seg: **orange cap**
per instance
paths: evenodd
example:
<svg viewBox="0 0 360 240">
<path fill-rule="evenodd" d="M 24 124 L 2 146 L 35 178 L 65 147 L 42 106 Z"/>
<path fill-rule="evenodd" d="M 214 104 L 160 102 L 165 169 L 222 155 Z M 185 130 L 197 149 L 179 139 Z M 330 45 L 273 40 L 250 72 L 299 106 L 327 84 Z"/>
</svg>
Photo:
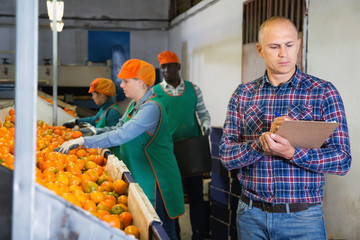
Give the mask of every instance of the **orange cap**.
<svg viewBox="0 0 360 240">
<path fill-rule="evenodd" d="M 178 56 L 173 52 L 169 51 L 165 51 L 163 52 L 158 55 L 158 60 L 161 67 L 162 64 L 171 63 L 180 63 Z"/>
<path fill-rule="evenodd" d="M 143 81 L 149 87 L 153 85 L 155 81 L 155 71 L 154 67 L 150 64 L 144 61 L 137 59 L 130 59 L 124 63 L 117 77 L 123 79 L 128 79 L 135 78 L 135 77 Z"/>
<path fill-rule="evenodd" d="M 112 80 L 103 78 L 97 78 L 92 81 L 88 93 L 96 92 L 109 96 L 114 96 L 116 92 L 116 89 L 114 84 Z"/>
</svg>

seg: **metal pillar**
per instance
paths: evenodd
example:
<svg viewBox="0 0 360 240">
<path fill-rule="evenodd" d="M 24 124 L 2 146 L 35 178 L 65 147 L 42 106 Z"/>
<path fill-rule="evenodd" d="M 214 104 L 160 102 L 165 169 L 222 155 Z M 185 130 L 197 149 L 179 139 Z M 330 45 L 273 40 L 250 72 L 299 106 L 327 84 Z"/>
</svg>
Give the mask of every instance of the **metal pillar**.
<svg viewBox="0 0 360 240">
<path fill-rule="evenodd" d="M 53 126 L 57 126 L 57 112 L 58 114 L 57 105 L 57 88 L 58 82 L 57 84 L 58 76 L 58 40 L 57 25 L 56 4 L 57 0 L 52 0 L 53 6 L 53 18 L 52 22 L 53 26 L 52 32 L 53 44 Z"/>
<path fill-rule="evenodd" d="M 32 227 L 34 216 L 35 194 L 35 178 L 36 134 L 37 100 L 38 66 L 38 0 L 16 0 L 16 66 L 15 97 L 16 126 L 15 137 L 15 158 L 13 186 L 12 233 L 12 239 L 16 240 L 33 239 L 33 227 Z"/>
</svg>

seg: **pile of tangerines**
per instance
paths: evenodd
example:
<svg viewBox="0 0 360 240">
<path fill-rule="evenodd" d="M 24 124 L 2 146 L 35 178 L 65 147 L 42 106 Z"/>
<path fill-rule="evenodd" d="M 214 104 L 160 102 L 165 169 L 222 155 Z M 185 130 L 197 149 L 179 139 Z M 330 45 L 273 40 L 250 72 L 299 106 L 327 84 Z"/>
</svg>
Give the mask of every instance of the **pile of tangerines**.
<svg viewBox="0 0 360 240">
<path fill-rule="evenodd" d="M 67 107 L 63 108 L 63 110 L 67 112 L 69 114 L 75 117 L 76 116 L 76 112 L 72 110 L 71 110 Z M 44 96 L 39 96 L 46 101 L 51 104 L 53 104 L 53 101 L 51 99 L 43 97 Z"/>
<path fill-rule="evenodd" d="M 114 180 L 104 171 L 107 159 L 100 155 L 98 149 L 81 147 L 71 150 L 68 155 L 52 151 L 65 141 L 77 138 L 82 136 L 81 132 L 70 129 L 63 126 L 51 126 L 40 120 L 37 122 L 36 165 L 36 182 L 49 189 L 74 204 L 90 212 L 94 215 L 112 226 L 136 237 L 139 238 L 139 231 L 137 227 L 132 224 L 133 218 L 127 207 L 127 198 L 128 184 L 122 180 Z M 4 123 L 0 129 L 0 164 L 14 170 L 14 136 L 15 110 L 11 109 Z"/>
</svg>

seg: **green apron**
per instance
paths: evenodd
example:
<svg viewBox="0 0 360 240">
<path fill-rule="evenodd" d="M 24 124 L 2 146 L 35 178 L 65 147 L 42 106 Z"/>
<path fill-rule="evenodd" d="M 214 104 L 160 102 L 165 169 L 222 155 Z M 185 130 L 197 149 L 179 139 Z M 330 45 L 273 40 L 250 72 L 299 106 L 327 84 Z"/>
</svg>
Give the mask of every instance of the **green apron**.
<svg viewBox="0 0 360 240">
<path fill-rule="evenodd" d="M 110 109 L 114 109 L 118 111 L 122 117 L 122 112 L 118 106 L 114 103 L 109 107 L 102 113 L 101 114 L 99 118 L 95 121 L 96 123 L 95 127 L 98 128 L 102 128 L 108 126 L 107 123 L 107 113 L 108 113 Z M 108 149 L 115 155 L 119 157 L 120 151 L 118 147 L 112 147 Z"/>
<path fill-rule="evenodd" d="M 146 101 L 153 101 L 159 105 L 161 113 L 158 128 L 152 137 L 147 131 L 143 133 L 134 139 L 120 146 L 120 154 L 121 158 L 128 167 L 135 182 L 137 182 L 143 190 L 155 208 L 156 208 L 155 204 L 156 188 L 159 188 L 167 212 L 170 218 L 176 218 L 184 213 L 184 199 L 180 173 L 177 164 L 173 151 L 173 145 L 171 137 L 168 131 L 166 119 L 163 113 L 162 106 L 157 97 L 152 97 Z M 129 114 L 132 110 L 136 116 L 137 110 L 134 109 L 135 103 L 134 101 L 128 108 L 124 122 L 125 123 L 131 119 Z"/>
<path fill-rule="evenodd" d="M 168 123 L 170 132 L 174 141 L 182 140 L 201 135 L 201 131 L 199 127 L 195 112 L 197 103 L 198 101 L 197 94 L 192 83 L 184 81 L 185 85 L 184 92 L 180 95 L 176 95 L 176 96 L 168 94 L 162 87 L 159 83 L 153 88 L 156 95 L 162 103 L 165 108 Z"/>
</svg>

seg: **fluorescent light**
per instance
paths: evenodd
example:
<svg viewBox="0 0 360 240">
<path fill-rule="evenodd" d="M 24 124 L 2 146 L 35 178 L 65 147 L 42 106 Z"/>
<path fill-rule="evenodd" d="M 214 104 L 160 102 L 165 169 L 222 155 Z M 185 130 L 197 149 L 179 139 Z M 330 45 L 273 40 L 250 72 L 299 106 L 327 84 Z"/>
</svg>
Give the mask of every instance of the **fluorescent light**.
<svg viewBox="0 0 360 240">
<path fill-rule="evenodd" d="M 56 19 L 57 21 L 61 21 L 63 16 L 64 10 L 64 2 L 62 1 L 56 1 Z M 47 2 L 47 10 L 49 18 L 52 22 L 53 18 L 53 2 L 49 0 Z"/>
<path fill-rule="evenodd" d="M 57 32 L 61 32 L 63 28 L 64 24 L 62 21 L 58 21 L 57 20 L 56 27 Z M 50 22 L 50 27 L 52 31 L 53 29 L 53 24 L 54 23 Z"/>
</svg>

